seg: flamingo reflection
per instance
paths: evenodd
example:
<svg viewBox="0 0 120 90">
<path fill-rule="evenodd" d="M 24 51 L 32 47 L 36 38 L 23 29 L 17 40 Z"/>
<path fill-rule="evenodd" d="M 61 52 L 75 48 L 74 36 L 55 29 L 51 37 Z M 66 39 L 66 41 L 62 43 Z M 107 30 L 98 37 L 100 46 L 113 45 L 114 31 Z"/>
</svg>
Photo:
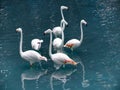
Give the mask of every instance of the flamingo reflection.
<svg viewBox="0 0 120 90">
<path fill-rule="evenodd" d="M 47 74 L 47 70 L 36 70 L 32 68 L 32 69 L 27 70 L 21 74 L 21 79 L 22 85 L 22 89 L 25 90 L 25 88 L 24 81 L 27 80 L 37 80 L 42 76 L 46 74 Z"/>
<path fill-rule="evenodd" d="M 53 83 L 54 79 L 61 81 L 63 83 L 62 86 L 63 90 L 67 90 L 65 87 L 66 82 L 70 79 L 66 79 L 73 74 L 73 73 L 77 71 L 77 69 L 73 69 L 67 70 L 69 69 L 65 70 L 66 69 L 63 70 L 58 70 L 52 73 L 51 77 L 50 78 L 50 82 L 51 90 L 54 90 Z"/>
</svg>

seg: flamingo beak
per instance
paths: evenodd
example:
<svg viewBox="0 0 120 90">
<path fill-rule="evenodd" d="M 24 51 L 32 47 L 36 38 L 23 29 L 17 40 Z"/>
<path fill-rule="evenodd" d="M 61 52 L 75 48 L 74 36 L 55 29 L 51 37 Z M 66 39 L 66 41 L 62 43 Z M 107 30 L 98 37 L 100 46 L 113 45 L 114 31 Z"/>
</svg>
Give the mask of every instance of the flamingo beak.
<svg viewBox="0 0 120 90">
<path fill-rule="evenodd" d="M 68 24 L 66 24 L 66 27 L 68 27 Z"/>
<path fill-rule="evenodd" d="M 66 9 L 67 10 L 69 10 L 68 6 Z"/>
<path fill-rule="evenodd" d="M 70 62 L 73 63 L 71 64 L 76 66 L 78 64 L 74 61 Z"/>
<path fill-rule="evenodd" d="M 87 22 L 85 22 L 85 26 L 87 27 Z"/>
<path fill-rule="evenodd" d="M 66 45 L 63 46 L 66 47 Z"/>
<path fill-rule="evenodd" d="M 40 43 L 43 43 L 45 41 L 41 40 L 40 39 Z"/>
<path fill-rule="evenodd" d="M 45 60 L 47 63 L 47 58 L 43 56 L 39 58 L 41 58 L 41 60 Z"/>
<path fill-rule="evenodd" d="M 44 59 L 47 63 L 47 58 L 45 57 L 43 57 L 43 61 Z"/>
<path fill-rule="evenodd" d="M 43 33 L 43 35 L 46 35 L 46 33 Z"/>
<path fill-rule="evenodd" d="M 16 29 L 16 32 L 18 32 L 18 29 Z"/>
<path fill-rule="evenodd" d="M 43 59 L 47 62 L 47 58 Z"/>
</svg>

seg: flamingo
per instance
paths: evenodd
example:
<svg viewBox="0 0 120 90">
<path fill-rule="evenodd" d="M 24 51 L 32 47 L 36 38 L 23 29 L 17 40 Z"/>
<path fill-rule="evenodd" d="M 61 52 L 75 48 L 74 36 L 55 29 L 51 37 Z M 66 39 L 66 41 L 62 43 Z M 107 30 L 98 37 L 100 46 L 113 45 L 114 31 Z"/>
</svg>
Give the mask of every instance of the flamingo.
<svg viewBox="0 0 120 90">
<path fill-rule="evenodd" d="M 42 55 L 37 52 L 33 50 L 31 50 L 23 51 L 22 48 L 23 37 L 22 28 L 18 28 L 15 30 L 21 34 L 20 42 L 19 51 L 21 57 L 27 61 L 29 61 L 29 62 L 32 67 L 32 64 L 36 62 L 40 62 L 42 60 L 48 61 L 46 60 L 48 59 L 44 56 L 40 56 Z"/>
<path fill-rule="evenodd" d="M 49 51 L 49 55 L 52 60 L 54 63 L 54 67 L 57 69 L 59 69 L 61 65 L 69 64 L 76 65 L 78 64 L 68 56 L 66 54 L 62 53 L 58 53 L 52 54 L 52 31 L 53 30 L 49 29 L 45 31 L 44 34 L 50 33 L 50 38 Z"/>
<path fill-rule="evenodd" d="M 38 50 L 41 48 L 41 43 L 43 43 L 43 40 L 41 39 L 42 40 L 38 39 L 34 39 L 31 41 L 31 45 L 33 49 Z"/>
<path fill-rule="evenodd" d="M 54 27 L 53 29 L 53 33 L 55 36 L 56 37 L 57 37 L 62 34 L 62 30 L 61 25 L 63 23 L 60 23 L 60 26 Z M 65 8 L 67 11 L 68 7 L 66 6 L 61 6 L 60 10 L 61 10 L 62 21 L 63 19 L 66 24 L 67 26 L 68 24 L 64 18 L 63 11 Z"/>
<path fill-rule="evenodd" d="M 66 25 L 68 24 L 64 21 L 66 20 L 61 20 L 61 24 L 62 34 L 62 39 L 60 38 L 55 38 L 53 41 L 53 46 L 57 51 L 58 52 L 62 52 L 62 48 L 64 44 L 64 32 L 63 32 L 65 28 L 65 24 Z"/>
<path fill-rule="evenodd" d="M 86 24 L 88 23 L 84 20 L 81 20 L 80 25 L 81 32 L 81 36 L 80 40 L 76 39 L 72 39 L 66 42 L 67 43 L 63 46 L 69 48 L 73 51 L 73 49 L 79 47 L 81 44 L 83 40 L 83 31 L 82 24 L 88 25 Z"/>
</svg>

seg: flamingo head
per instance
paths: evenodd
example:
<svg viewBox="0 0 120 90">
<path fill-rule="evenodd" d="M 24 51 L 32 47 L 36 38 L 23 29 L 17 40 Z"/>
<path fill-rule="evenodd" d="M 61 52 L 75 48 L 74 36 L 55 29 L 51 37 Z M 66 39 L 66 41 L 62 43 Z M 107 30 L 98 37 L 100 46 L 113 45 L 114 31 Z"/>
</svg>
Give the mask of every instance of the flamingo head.
<svg viewBox="0 0 120 90">
<path fill-rule="evenodd" d="M 39 44 L 43 43 L 43 40 L 40 40 L 36 43 Z"/>
<path fill-rule="evenodd" d="M 82 22 L 81 23 L 85 24 L 87 27 L 87 23 L 84 19 L 80 21 Z"/>
<path fill-rule="evenodd" d="M 66 6 L 61 6 L 62 11 L 64 9 L 68 10 L 68 7 Z"/>
<path fill-rule="evenodd" d="M 40 40 L 36 42 L 39 46 L 42 42 L 43 44 L 43 40 Z"/>
<path fill-rule="evenodd" d="M 31 42 L 31 44 L 35 44 L 33 43 L 39 44 L 43 43 L 43 40 L 41 39 L 42 40 L 38 39 L 33 39 Z"/>
<path fill-rule="evenodd" d="M 31 45 L 33 49 L 38 50 L 41 48 L 41 43 L 43 43 L 43 40 L 38 39 L 34 39 L 31 41 Z"/>
<path fill-rule="evenodd" d="M 53 31 L 50 29 L 46 29 L 48 30 L 44 31 L 44 35 L 48 33 L 51 33 Z"/>
<path fill-rule="evenodd" d="M 22 32 L 22 28 L 17 28 L 16 31 L 18 32 Z"/>
</svg>

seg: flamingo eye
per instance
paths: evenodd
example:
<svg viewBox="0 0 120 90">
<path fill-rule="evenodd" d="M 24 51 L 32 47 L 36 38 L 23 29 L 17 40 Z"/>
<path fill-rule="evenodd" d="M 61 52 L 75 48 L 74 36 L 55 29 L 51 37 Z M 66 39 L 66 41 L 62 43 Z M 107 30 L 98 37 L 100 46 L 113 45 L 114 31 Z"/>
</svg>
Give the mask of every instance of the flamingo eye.
<svg viewBox="0 0 120 90">
<path fill-rule="evenodd" d="M 37 44 L 40 44 L 40 42 L 37 42 Z"/>
</svg>

